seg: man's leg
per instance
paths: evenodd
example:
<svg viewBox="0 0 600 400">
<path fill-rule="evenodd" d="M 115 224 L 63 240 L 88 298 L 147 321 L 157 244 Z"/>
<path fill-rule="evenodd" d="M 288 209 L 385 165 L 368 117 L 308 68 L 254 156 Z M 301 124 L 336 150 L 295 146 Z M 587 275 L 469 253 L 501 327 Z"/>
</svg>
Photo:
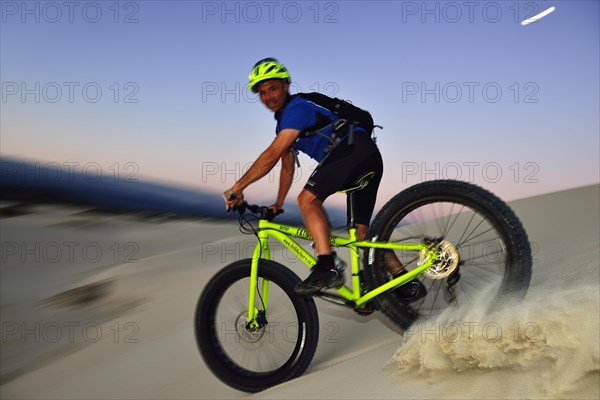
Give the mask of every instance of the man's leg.
<svg viewBox="0 0 600 400">
<path fill-rule="evenodd" d="M 398 288 L 394 289 L 394 292 L 399 300 L 407 302 L 412 302 L 422 298 L 428 293 L 421 281 L 416 279 Z M 398 258 L 393 250 L 386 250 L 384 253 L 384 264 L 392 279 L 406 273 L 404 266 Z M 357 239 L 360 241 L 365 240 L 368 226 L 363 224 L 357 224 Z"/>
<path fill-rule="evenodd" d="M 329 222 L 322 205 L 322 201 L 311 192 L 305 189 L 298 195 L 298 206 L 303 217 L 304 223 L 314 242 L 316 249 L 317 255 L 324 255 L 331 254 L 332 250 L 329 241 L 330 231 Z"/>
<path fill-rule="evenodd" d="M 344 275 L 335 269 L 334 257 L 329 240 L 330 233 L 329 222 L 325 212 L 322 206 L 322 201 L 308 190 L 304 189 L 300 194 L 298 198 L 298 205 L 303 216 L 305 225 L 313 240 L 317 251 L 318 259 L 308 278 L 294 287 L 297 294 L 312 295 L 321 290 L 341 286 L 344 282 Z"/>
<path fill-rule="evenodd" d="M 384 263 L 389 273 L 393 276 L 399 274 L 400 272 L 404 271 L 404 267 L 392 249 L 384 252 Z M 362 224 L 357 224 L 357 240 L 362 241 L 366 239 L 366 234 L 369 226 Z"/>
</svg>

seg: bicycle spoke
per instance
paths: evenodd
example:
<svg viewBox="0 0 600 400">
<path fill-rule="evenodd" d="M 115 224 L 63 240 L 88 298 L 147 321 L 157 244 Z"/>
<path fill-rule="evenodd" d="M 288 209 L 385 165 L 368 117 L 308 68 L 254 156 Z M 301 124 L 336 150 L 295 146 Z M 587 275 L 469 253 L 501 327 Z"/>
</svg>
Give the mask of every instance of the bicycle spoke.
<svg viewBox="0 0 600 400">
<path fill-rule="evenodd" d="M 505 247 L 502 237 L 492 221 L 477 209 L 457 201 L 425 201 L 422 205 L 410 206 L 406 213 L 397 219 L 389 237 L 389 241 L 414 243 L 415 241 L 432 240 L 444 240 L 451 244 L 458 252 L 460 267 L 459 281 L 450 290 L 446 285 L 446 279 L 434 280 L 424 273 L 420 278 L 427 291 L 427 296 L 413 304 L 414 309 L 425 315 L 445 309 L 455 294 L 464 301 L 471 301 L 482 286 L 501 282 L 507 263 Z M 421 254 L 408 251 L 398 252 L 399 258 L 406 269 L 411 270 L 424 261 Z"/>
<path fill-rule="evenodd" d="M 221 302 L 229 306 L 225 309 L 221 309 L 217 315 L 217 325 L 220 329 L 219 336 L 223 349 L 232 361 L 244 368 L 258 372 L 267 372 L 277 369 L 287 361 L 295 348 L 291 339 L 294 326 L 298 325 L 297 320 L 293 319 L 294 313 L 292 304 L 276 285 L 271 282 L 269 291 L 270 305 L 267 316 L 272 322 L 251 332 L 246 326 L 247 295 L 248 279 L 244 279 L 233 285 Z M 260 293 L 258 289 L 257 308 L 263 308 Z M 256 351 L 259 347 L 262 351 Z M 233 308 L 229 305 L 235 305 Z M 235 307 L 239 307 L 236 311 Z"/>
<path fill-rule="evenodd" d="M 443 232 L 443 237 L 446 237 L 456 222 L 463 211 L 464 209 L 464 205 L 460 205 L 462 206 L 460 211 L 458 211 L 455 215 L 454 221 L 452 221 L 451 225 L 450 223 L 447 227 Z M 454 209 L 455 203 L 452 203 L 452 206 L 451 211 Z"/>
<path fill-rule="evenodd" d="M 463 244 L 471 241 L 475 238 L 480 236 L 483 234 L 487 233 L 487 230 L 481 233 L 475 234 L 479 228 L 486 220 L 485 218 L 481 218 L 481 220 L 472 227 L 471 226 L 474 222 L 474 220 L 480 215 L 477 213 L 472 213 L 472 215 L 460 238 L 455 242 L 455 246 L 458 247 L 462 246 Z"/>
</svg>

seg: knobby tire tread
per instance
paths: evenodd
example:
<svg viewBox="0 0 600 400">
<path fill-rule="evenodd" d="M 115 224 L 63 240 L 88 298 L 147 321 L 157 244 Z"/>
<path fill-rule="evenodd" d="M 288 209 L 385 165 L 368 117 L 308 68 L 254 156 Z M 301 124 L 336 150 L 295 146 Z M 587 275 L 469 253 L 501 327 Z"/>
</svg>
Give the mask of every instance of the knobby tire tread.
<svg viewBox="0 0 600 400">
<path fill-rule="evenodd" d="M 399 193 L 387 202 L 375 217 L 367 235 L 367 240 L 377 236 L 379 240 L 386 240 L 398 216 L 412 207 L 429 202 L 458 201 L 484 214 L 494 225 L 498 229 L 509 248 L 509 263 L 497 298 L 510 295 L 515 299 L 521 299 L 525 296 L 531 277 L 531 250 L 527 235 L 519 219 L 509 207 L 500 199 L 490 192 L 476 185 L 467 182 L 451 180 L 438 180 L 424 182 L 410 187 Z M 418 313 L 410 307 L 406 307 L 392 296 L 389 291 L 377 297 L 376 303 L 379 309 L 392 321 L 402 329 L 407 329 L 418 317 Z M 377 261 L 372 266 L 369 262 L 369 253 L 365 252 L 363 263 L 365 271 L 365 279 L 367 286 L 371 289 L 385 283 L 378 271 Z"/>
<path fill-rule="evenodd" d="M 221 297 L 231 285 L 241 279 L 249 278 L 251 259 L 246 259 L 235 262 L 221 269 L 206 285 L 199 299 L 195 314 L 195 335 L 200 352 L 209 369 L 221 380 L 228 385 L 245 392 L 258 392 L 301 375 L 307 369 L 311 362 L 317 347 L 319 333 L 318 316 L 314 299 L 298 296 L 293 290 L 295 285 L 302 280 L 287 267 L 273 261 L 261 259 L 259 263 L 258 276 L 267 279 L 276 284 L 283 290 L 293 303 L 301 322 L 306 322 L 306 331 L 301 339 L 303 346 L 297 355 L 289 359 L 287 363 L 274 371 L 262 373 L 247 370 L 240 367 L 227 357 L 218 342 L 214 321 Z"/>
</svg>

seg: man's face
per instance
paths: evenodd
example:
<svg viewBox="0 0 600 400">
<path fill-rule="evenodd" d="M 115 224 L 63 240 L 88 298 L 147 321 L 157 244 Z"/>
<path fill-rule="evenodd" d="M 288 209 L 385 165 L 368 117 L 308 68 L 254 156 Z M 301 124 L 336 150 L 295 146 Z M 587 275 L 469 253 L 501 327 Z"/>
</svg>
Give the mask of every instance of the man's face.
<svg viewBox="0 0 600 400">
<path fill-rule="evenodd" d="M 268 80 L 258 84 L 257 91 L 263 104 L 272 111 L 275 112 L 279 111 L 285 103 L 289 85 L 286 81 L 276 79 L 274 80 Z"/>
</svg>

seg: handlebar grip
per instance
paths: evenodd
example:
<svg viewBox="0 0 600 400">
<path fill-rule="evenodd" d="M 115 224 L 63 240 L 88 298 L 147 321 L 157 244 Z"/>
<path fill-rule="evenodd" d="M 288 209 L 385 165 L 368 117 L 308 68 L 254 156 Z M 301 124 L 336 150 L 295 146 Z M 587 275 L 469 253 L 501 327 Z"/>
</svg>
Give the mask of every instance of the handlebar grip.
<svg viewBox="0 0 600 400">
<path fill-rule="evenodd" d="M 269 207 L 265 206 L 261 206 L 254 204 L 250 204 L 245 201 L 242 204 L 234 206 L 234 211 L 236 211 L 241 215 L 247 210 L 255 214 L 258 214 L 262 218 L 270 220 L 276 216 L 284 213 L 284 209 L 280 209 L 274 213 Z"/>
<path fill-rule="evenodd" d="M 242 203 L 238 205 L 233 205 L 232 209 L 233 209 L 234 212 L 238 212 L 241 215 L 245 213 L 246 208 L 248 204 L 245 202 Z"/>
</svg>

